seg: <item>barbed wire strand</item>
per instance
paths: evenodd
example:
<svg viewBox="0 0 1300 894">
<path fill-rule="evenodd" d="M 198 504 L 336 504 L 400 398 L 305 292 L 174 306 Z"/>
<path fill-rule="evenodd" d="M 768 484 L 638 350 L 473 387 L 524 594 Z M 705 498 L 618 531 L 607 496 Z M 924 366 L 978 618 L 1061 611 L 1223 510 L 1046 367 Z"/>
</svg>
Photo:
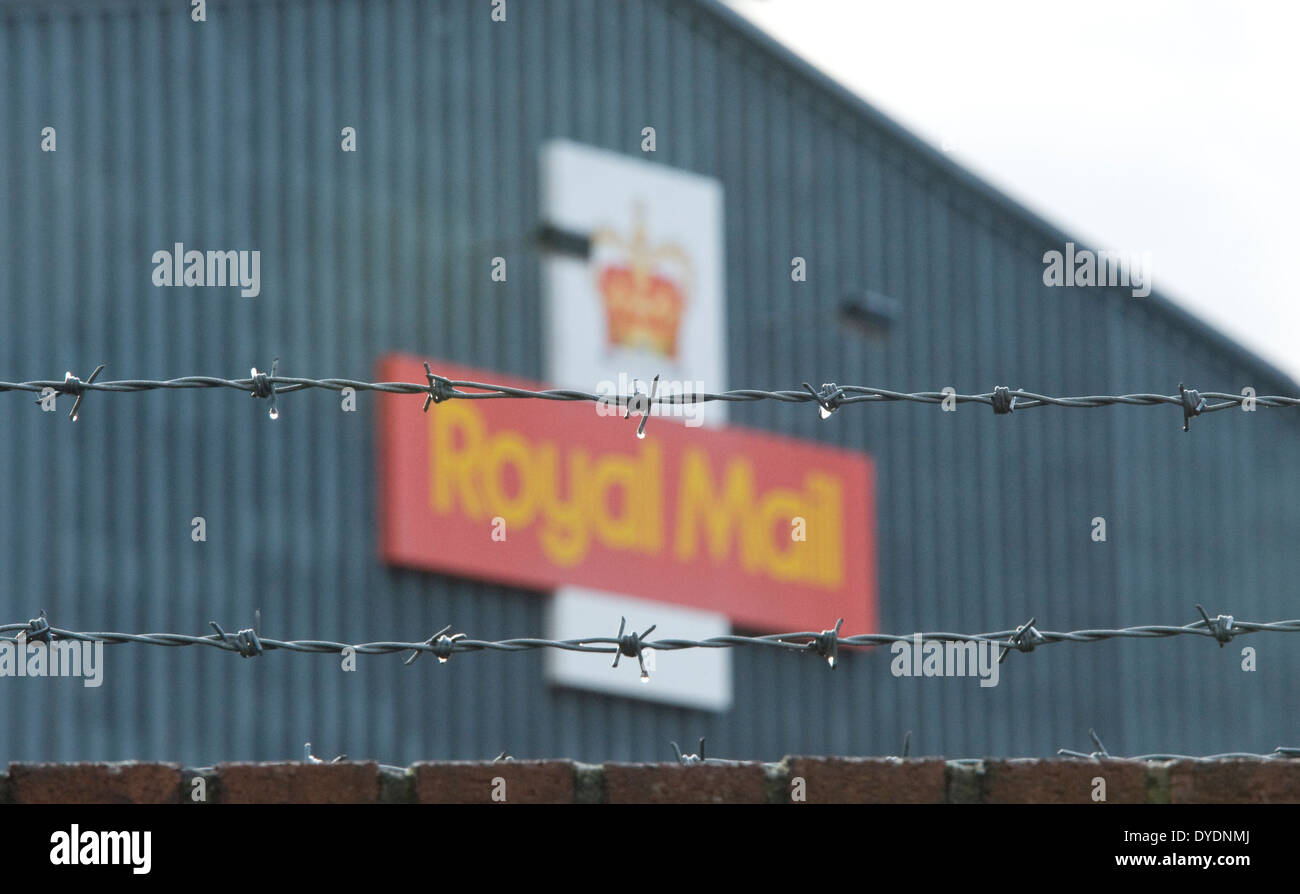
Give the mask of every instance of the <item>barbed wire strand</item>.
<svg viewBox="0 0 1300 894">
<path fill-rule="evenodd" d="M 1090 735 L 1099 750 L 1088 753 L 1061 748 L 1056 752 L 1057 756 L 1089 760 L 1104 760 L 1112 762 L 1153 762 L 1176 761 L 1209 762 L 1232 760 L 1274 761 L 1300 758 L 1300 747 L 1279 746 L 1269 753 L 1234 752 L 1198 756 L 1168 753 L 1160 753 L 1130 756 L 1112 755 L 1107 751 L 1094 730 L 1089 730 Z M 692 753 L 683 751 L 676 741 L 669 742 L 676 763 L 684 765 L 738 766 L 757 763 L 769 769 L 778 768 L 782 762 L 709 757 L 705 753 L 706 738 L 702 736 L 699 740 L 698 751 Z M 304 762 L 311 764 L 339 763 L 348 760 L 348 754 L 341 754 L 328 761 L 313 755 L 311 742 L 304 744 Z M 940 755 L 916 756 L 914 760 L 936 759 L 955 764 L 976 765 L 986 762 L 990 758 L 947 758 Z M 911 735 L 910 730 L 905 738 L 901 755 L 880 755 L 887 759 L 908 760 Z M 406 766 L 378 763 L 379 770 L 404 775 L 410 771 Z M 490 763 L 512 762 L 516 759 L 504 750 L 490 759 Z M 213 772 L 215 767 L 195 767 L 196 772 Z"/>
<path fill-rule="evenodd" d="M 905 392 L 867 386 L 823 384 L 819 390 L 804 382 L 801 390 L 738 389 L 721 392 L 657 392 L 657 376 L 649 394 L 639 390 L 630 394 L 602 394 L 566 389 L 535 390 L 440 377 L 425 364 L 427 383 L 397 382 L 372 382 L 339 378 L 312 379 L 277 375 L 278 357 L 269 374 L 251 368 L 249 378 L 229 379 L 202 375 L 162 380 L 95 381 L 103 367 L 102 363 L 85 382 L 67 371 L 64 379 L 0 383 L 0 391 L 21 391 L 48 395 L 69 395 L 77 398 L 71 416 L 75 420 L 86 392 L 132 393 L 157 390 L 232 389 L 271 401 L 269 415 L 276 419 L 275 395 L 310 389 L 369 391 L 386 393 L 426 395 L 424 407 L 447 400 L 533 399 L 555 401 L 587 401 L 642 414 L 642 423 L 651 406 L 669 404 L 689 405 L 719 401 L 746 402 L 769 400 L 796 403 L 817 402 L 824 419 L 841 406 L 863 403 L 912 402 L 931 404 L 975 403 L 990 406 L 998 416 L 1036 407 L 1093 408 L 1116 405 L 1141 406 L 1171 405 L 1182 407 L 1185 432 L 1192 417 L 1235 407 L 1283 408 L 1300 406 L 1300 397 L 1201 392 L 1179 385 L 1178 395 L 1145 393 L 1059 397 L 999 386 L 989 393 L 959 394 L 952 390 Z"/>
<path fill-rule="evenodd" d="M 1243 759 L 1273 760 L 1281 758 L 1300 758 L 1300 748 L 1279 746 L 1272 752 L 1265 754 L 1238 752 L 1201 756 L 1195 756 L 1176 754 L 1150 754 L 1127 757 L 1114 756 L 1108 752 L 1095 730 L 1090 729 L 1089 734 L 1096 748 L 1094 752 L 1086 753 L 1063 748 L 1058 749 L 1057 755 L 1077 758 L 1134 761 L 1167 761 L 1171 760 L 1208 761 Z"/>
<path fill-rule="evenodd" d="M 843 618 L 832 629 L 752 636 L 728 634 L 701 640 L 669 638 L 647 639 L 654 626 L 641 633 L 625 633 L 625 618 L 615 637 L 598 636 L 561 640 L 532 637 L 477 641 L 462 633 L 448 635 L 449 625 L 421 642 L 384 641 L 367 643 L 349 643 L 320 640 L 279 640 L 262 636 L 250 627 L 229 634 L 215 621 L 210 622 L 216 633 L 202 636 L 176 633 L 131 633 L 70 630 L 51 626 L 44 613 L 29 622 L 0 625 L 0 637 L 5 642 L 95 641 L 110 645 L 133 644 L 170 647 L 205 646 L 253 657 L 275 650 L 309 653 L 385 654 L 411 652 L 407 665 L 424 653 L 434 654 L 443 664 L 456 654 L 495 651 L 514 652 L 547 649 L 615 655 L 614 668 L 622 657 L 637 658 L 643 677 L 649 677 L 644 664 L 644 650 L 663 651 L 703 648 L 759 647 L 799 652 L 813 652 L 826 659 L 832 669 L 837 665 L 839 649 L 932 641 L 989 643 L 1000 648 L 999 663 L 1012 651 L 1029 652 L 1040 646 L 1063 642 L 1088 643 L 1122 638 L 1149 639 L 1187 635 L 1213 637 L 1222 647 L 1238 635 L 1261 632 L 1300 633 L 1300 619 L 1261 622 L 1241 621 L 1222 614 L 1212 618 L 1197 604 L 1203 619 L 1183 626 L 1151 625 L 1111 629 L 1085 629 L 1067 632 L 1037 630 L 1034 618 L 1012 630 L 976 634 L 933 632 L 904 635 L 876 634 L 838 635 Z"/>
</svg>

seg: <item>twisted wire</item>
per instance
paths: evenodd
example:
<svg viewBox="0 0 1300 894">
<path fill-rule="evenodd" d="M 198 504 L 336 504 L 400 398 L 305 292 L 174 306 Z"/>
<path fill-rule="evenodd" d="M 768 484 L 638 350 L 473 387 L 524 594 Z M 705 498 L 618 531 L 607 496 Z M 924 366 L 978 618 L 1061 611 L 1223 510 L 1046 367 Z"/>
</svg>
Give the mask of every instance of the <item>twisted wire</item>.
<svg viewBox="0 0 1300 894">
<path fill-rule="evenodd" d="M 650 640 L 640 635 L 631 647 L 627 636 L 596 636 L 562 640 L 533 637 L 487 640 L 470 639 L 463 634 L 445 635 L 448 627 L 426 640 L 416 642 L 390 641 L 351 643 L 322 640 L 283 640 L 265 637 L 248 628 L 232 635 L 213 622 L 216 634 L 198 635 L 175 633 L 131 633 L 100 631 L 77 631 L 49 625 L 43 617 L 22 623 L 0 625 L 0 642 L 33 641 L 96 641 L 111 645 L 132 644 L 168 647 L 204 646 L 234 652 L 249 657 L 272 651 L 342 654 L 346 649 L 358 654 L 432 653 L 444 661 L 457 654 L 492 651 L 515 652 L 548 649 L 616 655 L 633 654 L 640 650 L 671 651 L 701 648 L 755 647 L 833 655 L 836 650 L 904 643 L 914 644 L 918 635 L 922 642 L 987 642 L 1008 650 L 1027 652 L 1044 645 L 1067 642 L 1092 643 L 1115 639 L 1153 639 L 1187 635 L 1209 637 L 1224 643 L 1238 635 L 1261 632 L 1300 633 L 1300 619 L 1259 622 L 1238 620 L 1222 615 L 1181 626 L 1149 625 L 1110 629 L 1100 628 L 1063 632 L 1039 630 L 1031 622 L 1011 630 L 974 634 L 938 631 L 903 635 L 881 634 L 839 635 L 834 629 L 751 636 L 732 634 L 700 640 L 665 637 Z"/>
<path fill-rule="evenodd" d="M 1045 406 L 1079 409 L 1119 405 L 1132 406 L 1181 406 L 1190 417 L 1246 405 L 1268 408 L 1300 407 L 1300 397 L 1270 395 L 1254 396 L 1214 391 L 1202 392 L 1181 389 L 1179 394 L 1140 393 L 1113 395 L 1053 396 L 1025 390 L 1000 387 L 985 393 L 960 394 L 951 390 L 906 392 L 860 385 L 823 385 L 820 392 L 805 384 L 802 390 L 735 389 L 730 391 L 635 394 L 601 394 L 569 389 L 534 390 L 481 382 L 447 379 L 430 372 L 428 382 L 373 382 L 341 378 L 306 378 L 257 373 L 247 378 L 192 376 L 162 380 L 134 379 L 108 381 L 80 380 L 68 373 L 63 380 L 0 381 L 0 390 L 74 395 L 81 399 L 88 392 L 131 393 L 158 390 L 229 389 L 264 398 L 309 389 L 369 391 L 397 394 L 422 394 L 436 402 L 451 399 L 481 400 L 512 399 L 601 402 L 634 409 L 650 405 L 773 400 L 792 403 L 816 402 L 829 412 L 843 405 L 888 402 L 979 404 L 990 406 L 999 414 Z"/>
</svg>

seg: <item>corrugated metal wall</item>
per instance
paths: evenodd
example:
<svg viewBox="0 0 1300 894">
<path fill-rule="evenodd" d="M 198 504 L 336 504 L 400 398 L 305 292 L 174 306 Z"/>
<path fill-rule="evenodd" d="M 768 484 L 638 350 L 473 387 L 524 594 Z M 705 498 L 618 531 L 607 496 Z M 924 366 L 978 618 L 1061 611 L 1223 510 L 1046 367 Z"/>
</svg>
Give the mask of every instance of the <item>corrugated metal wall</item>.
<svg viewBox="0 0 1300 894">
<path fill-rule="evenodd" d="M 789 62 L 710 2 L 537 0 L 509 4 L 508 24 L 492 24 L 486 1 L 210 3 L 207 23 L 190 22 L 183 3 L 19 3 L 0 8 L 0 379 L 85 377 L 101 361 L 107 378 L 239 375 L 278 356 L 283 375 L 368 377 L 379 353 L 394 349 L 539 377 L 539 260 L 527 237 L 537 222 L 539 145 L 561 136 L 638 156 L 641 127 L 658 128 L 658 161 L 720 178 L 726 187 L 730 378 L 738 386 L 787 387 L 806 379 L 980 392 L 1000 383 L 1065 394 L 1256 387 L 1261 395 L 1295 388 L 1152 298 L 1041 286 L 1041 254 L 1067 238 L 1000 199 L 897 129 Z M 851 656 L 833 674 L 818 660 L 737 650 L 735 711 L 714 715 L 546 688 L 539 653 L 472 655 L 446 664 L 363 657 L 352 675 L 333 657 L 274 654 L 248 661 L 212 651 L 110 646 L 104 687 L 88 690 L 75 680 L 0 680 L 0 760 L 165 758 L 189 762 L 294 757 L 310 739 L 319 753 L 382 759 L 566 756 L 586 760 L 667 758 L 669 741 L 709 736 L 711 755 L 774 759 L 786 753 L 895 753 L 910 729 L 913 753 L 1025 755 L 1086 746 L 1093 726 L 1113 752 L 1259 750 L 1300 742 L 1292 701 L 1300 654 L 1288 637 L 1263 635 L 1220 648 L 1204 638 L 1057 646 L 1007 659 L 1000 686 L 890 677 L 888 653 Z M 87 396 L 80 423 L 32 408 L 29 395 L 0 395 L 0 568 L 2 621 L 23 621 L 45 608 L 56 627 L 204 633 L 210 618 L 237 630 L 259 609 L 266 635 L 358 641 L 424 637 L 448 621 L 482 639 L 542 633 L 544 596 L 382 566 L 376 558 L 373 399 L 350 415 L 329 392 L 287 395 L 273 424 L 263 403 L 222 391 Z M 1177 409 L 1035 410 L 997 419 L 986 409 L 888 405 L 846 410 L 824 424 L 808 409 L 775 403 L 733 406 L 734 421 L 867 450 L 878 461 L 881 620 L 884 631 L 1005 629 L 1034 615 L 1046 629 L 1194 621 L 1194 603 L 1253 620 L 1295 616 L 1298 473 L 1289 461 L 1300 418 L 1283 412 L 1215 414 L 1182 433 Z M 261 249 L 262 295 L 151 286 L 151 253 L 179 241 L 192 247 Z M 840 300 L 869 288 L 898 299 L 904 309 L 886 343 L 867 343 L 835 322 Z M 509 284 L 490 282 L 489 258 L 510 258 Z M 791 256 L 809 259 L 808 283 L 789 281 Z M 359 152 L 338 151 L 342 126 L 357 127 Z M 1241 671 L 1241 644 L 1257 647 L 1259 671 Z M 38 151 L 44 125 L 57 127 L 57 153 Z M 1092 543 L 1090 519 L 1107 518 L 1109 542 Z M 191 517 L 206 517 L 208 542 L 191 542 Z"/>
</svg>

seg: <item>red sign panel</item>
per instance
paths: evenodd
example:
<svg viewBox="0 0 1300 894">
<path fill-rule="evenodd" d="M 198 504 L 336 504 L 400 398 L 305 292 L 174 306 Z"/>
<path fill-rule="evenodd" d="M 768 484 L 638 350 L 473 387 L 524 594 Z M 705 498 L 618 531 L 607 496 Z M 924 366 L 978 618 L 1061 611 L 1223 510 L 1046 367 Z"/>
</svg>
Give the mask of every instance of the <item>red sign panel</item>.
<svg viewBox="0 0 1300 894">
<path fill-rule="evenodd" d="M 420 413 L 423 396 L 379 394 L 379 460 L 382 557 L 392 563 L 545 591 L 566 583 L 723 613 L 738 627 L 769 632 L 825 629 L 843 616 L 842 635 L 877 631 L 873 465 L 867 455 L 743 429 L 690 427 L 671 417 L 651 417 L 643 440 L 636 437 L 637 422 L 592 403 L 519 399 L 447 400 Z M 545 386 L 495 373 L 430 361 L 436 373 L 451 378 L 541 390 Z M 423 359 L 392 354 L 381 361 L 378 374 L 382 381 L 424 381 Z"/>
</svg>

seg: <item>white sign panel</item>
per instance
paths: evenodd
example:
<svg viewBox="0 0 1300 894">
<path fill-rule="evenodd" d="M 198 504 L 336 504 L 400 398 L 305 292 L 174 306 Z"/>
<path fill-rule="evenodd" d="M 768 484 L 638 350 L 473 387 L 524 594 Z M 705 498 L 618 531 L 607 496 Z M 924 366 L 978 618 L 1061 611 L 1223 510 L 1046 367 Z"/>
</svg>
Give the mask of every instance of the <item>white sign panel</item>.
<svg viewBox="0 0 1300 894">
<path fill-rule="evenodd" d="M 732 702 L 731 649 L 715 649 L 693 649 L 643 653 L 649 678 L 643 681 L 637 658 L 622 656 L 616 669 L 612 667 L 613 656 L 546 649 L 546 674 L 551 683 L 714 711 L 728 711 Z M 616 636 L 621 618 L 627 618 L 625 633 L 642 633 L 652 625 L 658 625 L 650 637 L 701 640 L 730 632 L 726 616 L 576 587 L 558 589 L 551 600 L 547 637 L 560 640 L 597 636 Z"/>
<path fill-rule="evenodd" d="M 555 386 L 615 396 L 649 391 L 657 374 L 659 395 L 726 391 L 723 189 L 717 180 L 641 159 L 559 139 L 543 146 L 541 162 L 541 219 L 552 228 L 585 239 L 591 247 L 587 259 L 553 255 L 544 260 L 546 379 Z M 552 683 L 711 710 L 727 710 L 732 701 L 731 656 L 728 649 L 699 649 L 653 654 L 649 683 L 642 683 L 636 660 L 623 658 L 618 669 L 585 653 L 548 652 L 548 672 Z M 621 615 L 638 631 L 658 623 L 657 634 L 702 639 L 731 632 L 725 615 L 567 586 L 554 594 L 551 610 L 552 638 L 569 639 L 617 629 Z M 676 417 L 689 426 L 722 424 L 726 417 L 726 403 L 654 405 L 650 415 Z M 652 439 L 655 422 L 650 421 L 646 433 Z M 629 439 L 637 421 L 629 420 Z"/>
<path fill-rule="evenodd" d="M 545 261 L 547 379 L 557 387 L 612 394 L 634 393 L 634 379 L 647 392 L 654 375 L 660 375 L 659 394 L 726 390 L 723 191 L 717 180 L 639 159 L 566 141 L 553 141 L 543 148 L 541 214 L 546 224 L 590 239 L 591 253 L 587 260 L 553 256 Z M 725 420 L 726 403 L 657 405 L 651 415 L 680 416 L 688 425 L 717 424 Z"/>
</svg>

